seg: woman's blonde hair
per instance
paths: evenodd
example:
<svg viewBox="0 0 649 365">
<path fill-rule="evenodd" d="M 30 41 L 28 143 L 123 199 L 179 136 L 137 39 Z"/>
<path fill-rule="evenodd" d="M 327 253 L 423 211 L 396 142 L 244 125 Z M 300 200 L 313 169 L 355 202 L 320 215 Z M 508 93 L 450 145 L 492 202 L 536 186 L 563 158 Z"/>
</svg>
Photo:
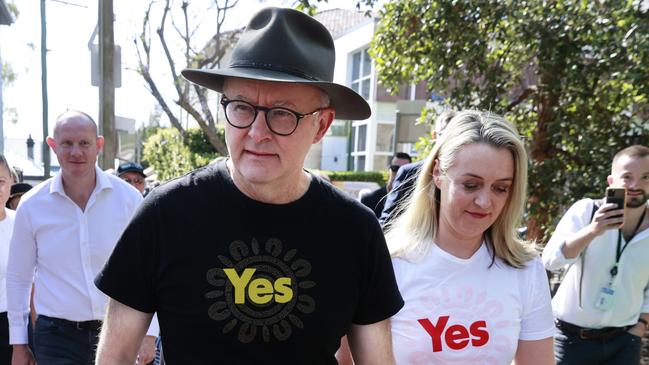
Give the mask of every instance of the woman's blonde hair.
<svg viewBox="0 0 649 365">
<path fill-rule="evenodd" d="M 433 167 L 438 160 L 440 172 L 444 174 L 454 162 L 459 151 L 466 145 L 477 143 L 484 143 L 499 149 L 503 148 L 510 151 L 514 160 L 514 177 L 508 199 L 499 216 L 490 228 L 485 233 L 485 239 L 492 253 L 492 258 L 498 257 L 511 266 L 519 268 L 537 254 L 534 244 L 520 239 L 517 232 L 522 216 L 526 199 L 527 171 L 527 155 L 523 144 L 515 127 L 505 119 L 492 113 L 473 110 L 468 110 L 456 114 L 445 129 L 443 134 L 436 142 L 431 152 L 424 162 L 419 172 L 414 190 L 403 204 L 397 208 L 399 216 L 389 223 L 386 228 L 386 235 L 391 255 L 395 257 L 413 258 L 423 255 L 427 252 L 431 243 L 436 236 L 439 225 L 439 213 L 440 191 L 433 182 Z"/>
</svg>

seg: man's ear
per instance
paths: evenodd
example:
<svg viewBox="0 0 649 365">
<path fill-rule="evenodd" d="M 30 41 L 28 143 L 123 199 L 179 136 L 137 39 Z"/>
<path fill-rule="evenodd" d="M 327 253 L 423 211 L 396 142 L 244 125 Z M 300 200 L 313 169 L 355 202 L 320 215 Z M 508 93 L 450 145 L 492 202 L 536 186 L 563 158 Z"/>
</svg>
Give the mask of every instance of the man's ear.
<svg viewBox="0 0 649 365">
<path fill-rule="evenodd" d="M 318 143 L 325 135 L 327 131 L 331 125 L 335 117 L 335 110 L 329 107 L 324 109 L 319 112 L 318 121 L 318 131 L 313 139 L 312 144 Z"/>
<path fill-rule="evenodd" d="M 105 141 L 104 137 L 102 136 L 98 136 L 96 141 L 96 145 L 98 152 L 99 153 L 103 148 Z"/>
<path fill-rule="evenodd" d="M 46 142 L 49 147 L 53 150 L 56 148 L 56 142 L 52 137 L 48 136 L 46 139 Z"/>
<path fill-rule="evenodd" d="M 607 178 L 607 182 L 609 186 L 612 184 L 614 179 L 612 175 L 608 175 Z"/>
</svg>

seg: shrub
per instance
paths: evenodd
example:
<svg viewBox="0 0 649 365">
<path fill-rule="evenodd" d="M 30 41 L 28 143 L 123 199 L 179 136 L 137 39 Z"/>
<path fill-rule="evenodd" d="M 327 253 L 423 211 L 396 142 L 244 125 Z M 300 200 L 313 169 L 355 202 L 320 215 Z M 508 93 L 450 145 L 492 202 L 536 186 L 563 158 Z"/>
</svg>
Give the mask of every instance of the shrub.
<svg viewBox="0 0 649 365">
<path fill-rule="evenodd" d="M 195 169 L 206 165 L 215 158 L 219 156 L 208 141 L 200 128 L 193 128 L 187 129 L 187 134 L 184 141 L 177 129 L 173 128 L 160 128 L 156 133 L 152 135 L 144 142 L 143 155 L 143 162 L 154 168 L 156 172 L 158 180 L 162 182 L 181 176 Z M 220 137 L 224 138 L 224 132 L 223 127 L 218 128 Z"/>
</svg>

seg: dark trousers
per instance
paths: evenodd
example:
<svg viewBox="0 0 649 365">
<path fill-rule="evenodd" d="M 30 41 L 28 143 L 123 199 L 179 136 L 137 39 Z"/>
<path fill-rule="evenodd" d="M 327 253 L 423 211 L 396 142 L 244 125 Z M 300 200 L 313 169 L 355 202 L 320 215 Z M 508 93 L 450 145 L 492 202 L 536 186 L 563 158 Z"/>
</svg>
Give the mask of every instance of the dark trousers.
<svg viewBox="0 0 649 365">
<path fill-rule="evenodd" d="M 581 339 L 578 335 L 562 331 L 558 329 L 554 339 L 555 357 L 558 365 L 636 365 L 640 364 L 640 358 L 642 342 L 640 337 L 624 332 L 613 338 L 605 340 L 599 339 Z"/>
<path fill-rule="evenodd" d="M 99 329 L 79 329 L 48 317 L 39 316 L 37 319 L 34 334 L 34 344 L 36 361 L 40 364 L 49 365 L 93 365 L 98 341 Z"/>
<path fill-rule="evenodd" d="M 9 343 L 9 327 L 8 323 L 7 312 L 1 312 L 0 315 L 0 364 L 11 364 L 12 352 L 12 347 Z"/>
</svg>

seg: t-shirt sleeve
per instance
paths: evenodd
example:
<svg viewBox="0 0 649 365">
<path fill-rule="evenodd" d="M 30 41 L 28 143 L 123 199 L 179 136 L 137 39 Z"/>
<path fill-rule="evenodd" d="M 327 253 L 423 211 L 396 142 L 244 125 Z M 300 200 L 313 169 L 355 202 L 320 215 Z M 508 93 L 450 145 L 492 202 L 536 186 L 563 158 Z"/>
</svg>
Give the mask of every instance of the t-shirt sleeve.
<svg viewBox="0 0 649 365">
<path fill-rule="evenodd" d="M 361 295 L 358 307 L 353 319 L 353 323 L 363 325 L 375 323 L 389 318 L 395 314 L 403 307 L 404 303 L 397 285 L 390 257 L 385 240 L 378 223 L 374 221 L 375 225 L 370 225 L 371 229 L 370 240 L 367 242 L 365 259 L 362 268 L 364 277 L 361 288 Z"/>
<path fill-rule="evenodd" d="M 155 287 L 153 279 L 156 273 L 158 252 L 156 244 L 161 227 L 157 222 L 158 218 L 155 200 L 150 196 L 140 206 L 120 238 L 111 255 L 102 270 L 95 279 L 95 284 L 97 288 L 113 299 L 142 312 L 151 313 L 155 312 L 157 304 Z"/>
<path fill-rule="evenodd" d="M 552 337 L 555 332 L 549 285 L 546 273 L 539 258 L 535 258 L 522 270 L 526 271 L 523 276 L 523 281 L 520 286 L 525 296 L 523 299 L 523 311 L 521 321 L 520 340 L 537 340 Z"/>
</svg>

